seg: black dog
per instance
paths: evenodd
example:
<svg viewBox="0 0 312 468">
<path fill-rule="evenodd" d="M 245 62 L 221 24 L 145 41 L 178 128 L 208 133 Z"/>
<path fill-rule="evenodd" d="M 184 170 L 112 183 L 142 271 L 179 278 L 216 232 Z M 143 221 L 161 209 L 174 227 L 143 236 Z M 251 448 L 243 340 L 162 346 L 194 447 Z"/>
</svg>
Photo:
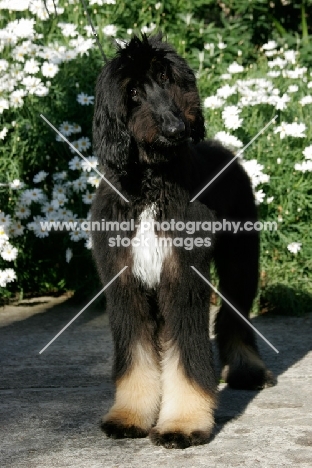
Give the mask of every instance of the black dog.
<svg viewBox="0 0 312 468">
<path fill-rule="evenodd" d="M 209 266 L 213 257 L 220 280 L 219 290 L 247 318 L 257 289 L 259 244 L 258 232 L 220 232 L 215 239 L 204 227 L 214 220 L 256 221 L 257 215 L 249 179 L 239 163 L 235 162 L 216 179 L 194 202 L 189 202 L 234 156 L 214 140 L 204 142 L 205 128 L 194 74 L 185 61 L 159 35 L 148 38 L 143 35 L 142 39 L 135 37 L 104 66 L 97 83 L 93 135 L 94 148 L 106 177 L 127 198 L 127 202 L 103 181 L 99 186 L 92 210 L 92 222 L 114 222 L 115 232 L 93 231 L 94 256 L 103 285 L 107 283 L 125 266 L 129 266 L 107 289 L 107 300 L 115 349 L 115 357 L 113 374 L 116 385 L 115 403 L 102 422 L 102 429 L 111 437 L 145 437 L 148 433 L 155 444 L 180 448 L 207 442 L 213 429 L 217 387 L 209 338 L 209 286 L 190 268 L 192 264 L 204 277 L 209 278 Z M 273 383 L 273 377 L 260 358 L 252 329 L 224 302 L 216 320 L 216 333 L 222 367 L 222 376 L 231 387 L 250 389 L 262 388 Z M 197 227 L 193 237 L 181 228 L 183 224 Z M 144 233 L 146 242 L 138 246 L 139 233 Z M 136 230 L 131 229 L 130 220 L 134 220 Z"/>
</svg>

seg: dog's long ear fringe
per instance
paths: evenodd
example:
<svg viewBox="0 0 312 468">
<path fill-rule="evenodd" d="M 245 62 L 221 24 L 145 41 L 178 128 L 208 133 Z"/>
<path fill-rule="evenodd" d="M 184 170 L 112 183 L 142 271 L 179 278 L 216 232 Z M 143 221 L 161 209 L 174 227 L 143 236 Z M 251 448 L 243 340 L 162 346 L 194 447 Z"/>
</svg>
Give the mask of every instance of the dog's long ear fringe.
<svg viewBox="0 0 312 468">
<path fill-rule="evenodd" d="M 121 173 L 127 165 L 129 156 L 131 137 L 124 122 L 126 113 L 126 107 L 119 89 L 111 62 L 108 62 L 101 72 L 97 82 L 95 96 L 96 96 L 93 123 L 93 148 L 95 153 L 98 158 L 100 165 L 109 167 Z"/>
<path fill-rule="evenodd" d="M 192 125 L 191 133 L 191 137 L 194 143 L 196 144 L 205 139 L 205 132 L 206 134 L 205 127 L 205 123 L 201 108 L 199 108 L 197 112 L 195 120 L 193 124 Z"/>
</svg>

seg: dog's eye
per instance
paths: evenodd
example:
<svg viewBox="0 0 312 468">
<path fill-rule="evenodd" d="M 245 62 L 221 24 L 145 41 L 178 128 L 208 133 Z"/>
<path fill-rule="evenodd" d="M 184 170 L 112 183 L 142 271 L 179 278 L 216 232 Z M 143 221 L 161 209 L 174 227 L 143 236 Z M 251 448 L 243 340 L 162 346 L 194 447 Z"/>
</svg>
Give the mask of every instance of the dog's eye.
<svg viewBox="0 0 312 468">
<path fill-rule="evenodd" d="M 162 82 L 166 82 L 168 79 L 168 75 L 167 77 L 166 73 L 161 73 L 160 75 L 160 79 Z"/>
<path fill-rule="evenodd" d="M 133 88 L 130 90 L 130 94 L 132 98 L 137 96 L 138 94 L 138 92 L 136 88 Z"/>
</svg>

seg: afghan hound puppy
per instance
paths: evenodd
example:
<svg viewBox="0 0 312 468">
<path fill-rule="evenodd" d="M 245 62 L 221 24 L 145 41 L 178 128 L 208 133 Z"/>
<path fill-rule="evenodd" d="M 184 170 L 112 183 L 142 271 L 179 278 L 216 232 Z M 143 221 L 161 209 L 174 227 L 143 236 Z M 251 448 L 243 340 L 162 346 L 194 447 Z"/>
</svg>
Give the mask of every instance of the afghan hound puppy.
<svg viewBox="0 0 312 468">
<path fill-rule="evenodd" d="M 218 290 L 247 318 L 257 289 L 258 275 L 259 240 L 257 231 L 221 232 L 214 236 L 209 227 L 216 221 L 225 219 L 232 222 L 256 221 L 257 214 L 249 179 L 239 163 L 233 162 L 195 201 L 189 202 L 233 157 L 232 153 L 214 141 L 204 141 L 205 127 L 194 74 L 182 57 L 158 35 L 147 38 L 144 34 L 141 38 L 135 37 L 104 66 L 97 81 L 93 130 L 94 149 L 105 177 L 127 200 L 123 198 L 103 180 L 98 188 L 92 209 L 93 237 L 93 253 L 102 282 L 106 284 L 127 265 L 127 269 L 107 288 L 107 302 L 114 345 L 113 377 L 116 386 L 115 403 L 102 421 L 102 428 L 108 436 L 116 438 L 149 436 L 154 443 L 169 448 L 182 448 L 208 442 L 214 425 L 214 412 L 217 402 L 217 385 L 209 336 L 209 287 L 190 266 L 194 267 L 208 280 L 211 261 L 215 262 L 220 281 Z M 224 302 L 215 323 L 223 378 L 233 388 L 258 389 L 273 383 L 273 376 L 266 368 L 259 355 L 253 330 Z M 102 230 L 95 230 L 101 224 Z"/>
</svg>

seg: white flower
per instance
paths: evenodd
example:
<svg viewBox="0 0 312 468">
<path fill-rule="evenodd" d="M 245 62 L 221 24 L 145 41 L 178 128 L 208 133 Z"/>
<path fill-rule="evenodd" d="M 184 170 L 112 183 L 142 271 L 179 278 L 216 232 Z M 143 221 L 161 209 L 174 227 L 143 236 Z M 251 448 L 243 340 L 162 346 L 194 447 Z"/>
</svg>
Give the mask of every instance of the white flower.
<svg viewBox="0 0 312 468">
<path fill-rule="evenodd" d="M 70 160 L 69 163 L 69 169 L 74 170 L 80 170 L 81 168 L 81 161 L 80 157 L 76 156 Z"/>
<path fill-rule="evenodd" d="M 282 69 L 287 65 L 287 61 L 279 57 L 276 57 L 276 58 L 270 61 L 268 61 L 268 64 L 269 68 L 278 67 L 281 69 Z"/>
<path fill-rule="evenodd" d="M 96 168 L 98 164 L 98 161 L 96 157 L 94 156 L 86 158 L 87 160 L 88 161 L 83 160 L 81 163 L 81 166 L 84 172 L 85 171 L 90 172 L 92 168 L 93 169 Z"/>
<path fill-rule="evenodd" d="M 0 211 L 0 225 L 5 228 L 9 227 L 11 223 L 11 217 L 10 215 L 6 215 L 4 212 Z"/>
<path fill-rule="evenodd" d="M 9 232 L 11 236 L 16 237 L 17 237 L 23 234 L 25 228 L 24 227 L 21 223 L 20 221 L 16 221 L 11 224 Z"/>
<path fill-rule="evenodd" d="M 39 183 L 45 179 L 47 177 L 48 173 L 44 171 L 41 171 L 35 175 L 33 179 L 34 184 L 35 183 Z"/>
<path fill-rule="evenodd" d="M 306 129 L 306 125 L 303 123 L 299 123 L 295 122 L 290 124 L 282 121 L 281 125 L 276 128 L 275 127 L 274 133 L 280 133 L 280 138 L 282 139 L 286 136 L 298 137 L 302 138 L 306 135 L 303 133 Z"/>
<path fill-rule="evenodd" d="M 0 286 L 2 287 L 6 287 L 7 283 L 14 281 L 16 279 L 16 275 L 13 269 L 9 268 L 8 269 L 2 270 L 0 270 Z"/>
<path fill-rule="evenodd" d="M 225 99 L 226 99 L 237 92 L 237 89 L 235 85 L 233 86 L 229 86 L 228 83 L 217 90 L 217 96 L 222 98 Z"/>
<path fill-rule="evenodd" d="M 4 59 L 0 59 L 0 72 L 6 71 L 7 70 L 9 66 L 9 62 L 8 61 Z"/>
<path fill-rule="evenodd" d="M 36 74 L 39 70 L 39 65 L 37 61 L 35 59 L 31 58 L 25 62 L 24 69 L 25 73 L 32 74 Z"/>
<path fill-rule="evenodd" d="M 272 195 L 271 197 L 267 197 L 267 204 L 273 203 L 271 202 L 275 199 L 274 198 Z"/>
<path fill-rule="evenodd" d="M 0 114 L 2 114 L 4 110 L 9 109 L 9 101 L 3 98 L 0 98 Z"/>
<path fill-rule="evenodd" d="M 312 104 L 312 96 L 310 95 L 306 95 L 308 96 L 304 96 L 299 102 L 302 106 L 304 106 L 308 104 Z"/>
<path fill-rule="evenodd" d="M 204 107 L 207 108 L 214 109 L 222 107 L 224 103 L 224 100 L 217 96 L 210 96 L 206 98 L 205 99 L 203 103 Z"/>
<path fill-rule="evenodd" d="M 264 200 L 265 196 L 265 194 L 261 188 L 259 191 L 255 192 L 255 201 L 256 205 L 257 205 L 261 204 Z"/>
<path fill-rule="evenodd" d="M 91 204 L 95 195 L 95 193 L 90 193 L 87 191 L 82 197 L 83 202 L 86 204 Z"/>
<path fill-rule="evenodd" d="M 213 51 L 215 47 L 215 44 L 213 43 L 205 43 L 204 46 L 205 49 L 209 51 Z"/>
<path fill-rule="evenodd" d="M 22 83 L 26 88 L 30 94 L 34 94 L 36 93 L 38 89 L 40 89 L 43 85 L 42 81 L 38 78 L 29 76 L 25 76 L 27 77 L 23 78 Z"/>
<path fill-rule="evenodd" d="M 265 43 L 262 47 L 263 50 L 272 50 L 277 48 L 278 46 L 278 44 L 273 40 L 272 40 L 267 43 Z"/>
<path fill-rule="evenodd" d="M 157 10 L 161 8 L 162 4 L 163 3 L 159 2 L 155 4 L 155 9 Z"/>
<path fill-rule="evenodd" d="M 3 259 L 7 261 L 12 261 L 16 259 L 18 253 L 18 249 L 14 247 L 8 242 L 6 242 L 2 248 L 2 250 L 0 254 Z"/>
<path fill-rule="evenodd" d="M 72 133 L 77 133 L 81 132 L 81 125 L 80 127 L 77 123 L 73 123 L 72 126 Z"/>
<path fill-rule="evenodd" d="M 14 91 L 13 91 L 10 96 L 10 103 L 12 107 L 17 108 L 22 107 L 24 103 L 24 102 L 22 98 L 26 95 L 26 91 L 22 89 L 18 89 Z"/>
<path fill-rule="evenodd" d="M 311 145 L 307 147 L 302 151 L 304 152 L 302 152 L 305 157 L 305 159 L 310 160 L 312 160 L 312 145 Z"/>
<path fill-rule="evenodd" d="M 224 42 L 220 41 L 219 41 L 217 45 L 220 50 L 222 50 L 226 48 L 227 46 Z"/>
<path fill-rule="evenodd" d="M 53 174 L 53 176 L 52 176 L 54 181 L 62 181 L 66 179 L 67 177 L 67 172 L 65 171 L 61 171 L 63 172 L 58 172 Z"/>
<path fill-rule="evenodd" d="M 76 242 L 82 239 L 84 234 L 83 233 L 82 231 L 78 230 L 72 230 L 71 232 L 70 230 L 69 236 L 72 241 Z"/>
<path fill-rule="evenodd" d="M 75 192 L 82 192 L 86 189 L 87 185 L 87 178 L 84 176 L 81 177 L 77 179 L 72 182 L 72 186 Z"/>
<path fill-rule="evenodd" d="M 37 202 L 44 202 L 46 198 L 41 189 L 33 188 L 35 189 L 28 189 L 24 191 L 21 195 L 20 199 L 22 204 L 28 206 L 30 205 L 32 201 Z"/>
<path fill-rule="evenodd" d="M 231 64 L 230 64 L 227 70 L 230 74 L 239 73 L 243 72 L 244 71 L 244 67 L 240 65 L 236 62 L 235 61 Z"/>
<path fill-rule="evenodd" d="M 303 75 L 307 72 L 307 68 L 305 67 L 297 67 L 293 70 L 283 70 L 283 76 L 288 78 L 297 79 L 303 77 Z M 283 68 L 282 66 L 281 68 Z"/>
<path fill-rule="evenodd" d="M 92 186 L 97 188 L 99 186 L 101 179 L 99 176 L 95 175 L 93 176 L 89 176 L 87 180 L 87 182 L 91 184 Z"/>
<path fill-rule="evenodd" d="M 292 93 L 298 91 L 299 87 L 296 85 L 291 85 L 289 86 L 287 91 Z"/>
<path fill-rule="evenodd" d="M 3 140 L 4 140 L 4 139 L 6 136 L 8 132 L 8 131 L 7 127 L 3 127 L 3 128 L 0 133 L 0 139 Z"/>
<path fill-rule="evenodd" d="M 76 151 L 71 147 L 73 146 L 75 148 L 79 151 L 79 145 L 78 141 L 72 141 L 71 144 L 72 146 L 69 147 L 71 152 L 73 153 L 77 153 L 77 151 Z"/>
<path fill-rule="evenodd" d="M 73 126 L 69 122 L 65 121 L 59 126 L 59 131 L 62 135 L 66 136 L 70 136 L 73 132 Z"/>
<path fill-rule="evenodd" d="M 91 249 L 92 247 L 92 238 L 90 237 L 88 237 L 85 243 L 85 247 L 88 249 Z"/>
<path fill-rule="evenodd" d="M 226 132 L 222 131 L 219 131 L 213 138 L 219 141 L 226 147 L 230 149 L 234 149 L 243 147 L 243 143 L 236 137 Z"/>
<path fill-rule="evenodd" d="M 222 117 L 224 121 L 224 124 L 227 129 L 234 130 L 238 128 L 242 125 L 243 119 L 239 118 L 239 113 L 242 111 L 236 106 L 226 106 L 222 112 Z"/>
<path fill-rule="evenodd" d="M 94 96 L 89 96 L 82 92 L 83 93 L 78 94 L 77 97 L 77 102 L 82 105 L 87 105 L 94 104 Z"/>
<path fill-rule="evenodd" d="M 156 27 L 156 24 L 154 23 L 150 23 L 150 26 L 144 26 L 141 28 L 141 32 L 144 33 L 148 34 L 152 32 Z M 186 15 L 187 19 L 188 17 L 190 22 L 192 15 L 190 16 Z"/>
<path fill-rule="evenodd" d="M 9 184 L 10 186 L 10 188 L 14 190 L 21 189 L 24 187 L 24 183 L 17 179 L 15 179 Z"/>
<path fill-rule="evenodd" d="M 63 36 L 68 37 L 74 37 L 79 34 L 78 33 L 77 29 L 77 25 L 69 23 L 64 23 L 62 22 L 57 25 L 61 28 Z"/>
<path fill-rule="evenodd" d="M 45 0 L 45 3 L 41 0 L 30 0 L 29 10 L 40 19 L 44 21 L 45 20 L 49 19 L 49 16 L 50 17 L 48 12 L 54 12 L 58 15 L 63 13 L 65 8 L 61 8 L 56 6 L 58 2 L 59 1 L 53 0 Z"/>
<path fill-rule="evenodd" d="M 18 205 L 15 210 L 15 216 L 20 219 L 24 219 L 30 216 L 31 212 L 27 206 L 23 205 Z"/>
<path fill-rule="evenodd" d="M 73 254 L 72 249 L 68 248 L 67 247 L 65 255 L 66 257 L 66 261 L 68 264 L 73 256 Z"/>
<path fill-rule="evenodd" d="M 277 77 L 281 75 L 281 72 L 276 70 L 273 70 L 269 72 L 268 71 L 267 76 L 274 78 Z"/>
<path fill-rule="evenodd" d="M 294 167 L 295 169 L 301 172 L 311 172 L 312 170 L 312 160 L 306 160 L 301 163 L 296 163 Z"/>
<path fill-rule="evenodd" d="M 284 56 L 288 63 L 295 64 L 296 62 L 296 57 L 298 54 L 298 52 L 293 50 L 288 50 L 284 52 Z"/>
<path fill-rule="evenodd" d="M 115 36 L 117 32 L 117 27 L 115 25 L 109 24 L 111 25 L 106 25 L 102 30 L 105 35 L 108 36 Z"/>
<path fill-rule="evenodd" d="M 42 71 L 43 76 L 47 77 L 52 78 L 56 75 L 59 70 L 59 66 L 51 62 L 44 62 L 41 68 L 41 73 Z"/>
<path fill-rule="evenodd" d="M 91 143 L 89 138 L 87 137 L 82 137 L 80 138 L 79 138 L 77 142 L 78 142 L 78 147 L 79 151 L 85 151 L 91 147 Z M 82 162 L 82 166 L 83 168 L 83 164 Z"/>
<path fill-rule="evenodd" d="M 240 161 L 241 163 L 251 180 L 253 188 L 256 188 L 259 184 L 263 183 L 267 183 L 269 181 L 269 177 L 268 175 L 263 173 L 264 166 L 258 163 L 256 159 L 251 159 L 253 160 L 246 161 L 242 160 Z"/>
<path fill-rule="evenodd" d="M 28 229 L 32 230 L 33 231 L 35 236 L 39 238 L 44 238 L 49 236 L 49 231 L 41 226 L 40 222 L 44 222 L 45 220 L 44 218 L 40 217 L 35 217 L 33 222 L 27 224 Z"/>
<path fill-rule="evenodd" d="M 272 103 L 277 110 L 282 110 L 286 109 L 287 105 L 287 104 L 290 100 L 290 98 L 287 94 L 283 94 L 283 96 L 281 97 L 277 96 L 273 96 L 272 102 L 269 101 L 271 100 L 268 100 L 269 103 Z"/>
<path fill-rule="evenodd" d="M 0 222 L 0 250 L 5 243 L 9 240 L 8 231 L 8 226 L 6 226 Z"/>
<path fill-rule="evenodd" d="M 34 24 L 37 22 L 33 19 L 28 19 L 22 18 L 18 20 L 15 20 L 7 24 L 6 29 L 7 31 L 11 32 L 18 38 L 28 38 L 32 39 L 33 38 L 35 33 L 34 28 Z"/>
<path fill-rule="evenodd" d="M 224 73 L 226 74 L 223 74 L 219 77 L 222 79 L 227 80 L 232 78 L 232 75 L 228 73 Z"/>
<path fill-rule="evenodd" d="M 293 242 L 289 244 L 288 244 L 287 248 L 291 253 L 296 254 L 301 250 L 302 243 L 297 242 Z"/>
</svg>

